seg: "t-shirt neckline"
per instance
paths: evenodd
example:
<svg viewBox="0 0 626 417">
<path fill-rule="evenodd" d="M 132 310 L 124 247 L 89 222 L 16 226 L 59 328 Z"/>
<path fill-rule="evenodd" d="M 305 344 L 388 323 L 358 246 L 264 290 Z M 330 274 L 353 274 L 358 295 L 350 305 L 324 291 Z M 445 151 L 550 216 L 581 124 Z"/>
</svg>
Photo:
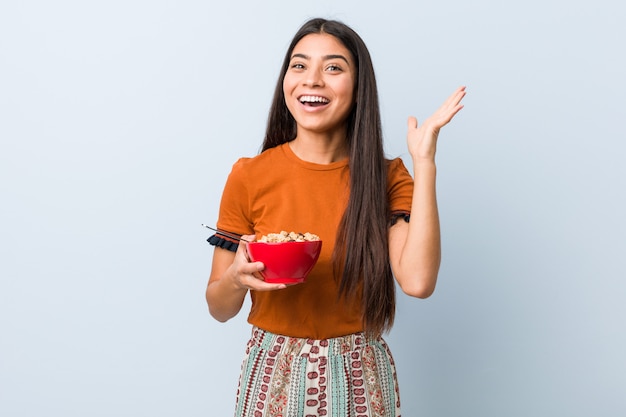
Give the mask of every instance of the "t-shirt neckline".
<svg viewBox="0 0 626 417">
<path fill-rule="evenodd" d="M 338 161 L 327 164 L 320 164 L 307 161 L 300 159 L 293 151 L 289 145 L 289 141 L 279 146 L 286 157 L 290 160 L 294 162 L 304 168 L 311 170 L 321 171 L 325 171 L 337 169 L 342 168 L 348 165 L 348 157 Z"/>
</svg>

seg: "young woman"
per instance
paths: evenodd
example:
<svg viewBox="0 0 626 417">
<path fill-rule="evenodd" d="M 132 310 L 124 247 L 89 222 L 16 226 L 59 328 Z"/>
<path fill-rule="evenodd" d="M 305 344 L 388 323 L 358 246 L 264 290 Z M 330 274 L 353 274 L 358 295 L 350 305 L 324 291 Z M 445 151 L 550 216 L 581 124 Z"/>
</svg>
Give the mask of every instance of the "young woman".
<svg viewBox="0 0 626 417">
<path fill-rule="evenodd" d="M 404 293 L 424 299 L 434 292 L 440 261 L 440 232 L 435 190 L 435 150 L 439 131 L 463 107 L 460 103 L 465 94 L 465 87 L 458 88 L 432 116 L 419 126 L 415 118 L 409 117 L 407 142 L 414 169 L 412 177 L 399 158 L 389 161 L 384 155 L 376 82 L 369 52 L 359 35 L 341 22 L 313 18 L 301 27 L 288 48 L 274 95 L 261 154 L 251 158 L 243 158 L 235 163 L 224 188 L 217 225 L 220 231 L 250 239 L 283 230 L 316 233 L 323 241 L 322 254 L 304 284 L 291 285 L 266 283 L 259 274 L 264 264 L 248 260 L 244 245 L 217 231 L 208 241 L 216 247 L 206 297 L 211 315 L 222 322 L 238 314 L 248 291 L 253 301 L 248 320 L 253 327 L 242 368 L 235 416 L 400 416 L 400 404 L 395 365 L 382 335 L 392 327 L 395 309 L 395 279 Z"/>
</svg>

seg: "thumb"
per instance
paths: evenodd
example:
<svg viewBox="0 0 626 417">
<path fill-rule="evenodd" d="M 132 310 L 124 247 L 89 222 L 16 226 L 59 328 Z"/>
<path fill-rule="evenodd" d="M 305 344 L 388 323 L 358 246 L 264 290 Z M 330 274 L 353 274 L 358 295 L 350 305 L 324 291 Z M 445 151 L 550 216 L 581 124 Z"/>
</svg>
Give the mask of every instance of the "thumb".
<svg viewBox="0 0 626 417">
<path fill-rule="evenodd" d="M 255 241 L 256 236 L 254 235 L 242 235 L 237 250 L 237 252 L 243 253 L 245 257 L 248 258 L 247 251 L 247 244 Z"/>
<path fill-rule="evenodd" d="M 241 235 L 241 239 L 248 243 L 250 242 L 254 242 L 256 239 L 256 235 L 252 234 L 253 235 Z"/>
<path fill-rule="evenodd" d="M 416 129 L 418 126 L 418 121 L 414 116 L 410 116 L 407 123 L 409 129 Z"/>
</svg>

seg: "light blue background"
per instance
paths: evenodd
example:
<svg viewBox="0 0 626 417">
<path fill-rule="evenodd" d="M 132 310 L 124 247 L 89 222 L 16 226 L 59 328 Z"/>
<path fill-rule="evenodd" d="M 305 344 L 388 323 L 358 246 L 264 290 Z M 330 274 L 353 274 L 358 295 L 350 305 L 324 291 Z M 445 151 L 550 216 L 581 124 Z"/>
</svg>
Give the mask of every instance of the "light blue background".
<svg viewBox="0 0 626 417">
<path fill-rule="evenodd" d="M 614 416 L 626 414 L 626 276 L 625 129 L 624 5 L 617 1 L 393 1 L 243 2 L 115 0 L 103 1 L 9 1 L 0 4 L 0 226 L 0 415 L 8 417 L 55 416 L 232 416 L 240 362 L 249 332 L 244 313 L 224 325 L 209 318 L 204 299 L 212 252 L 200 223 L 215 223 L 223 181 L 237 157 L 254 155 L 260 147 L 269 103 L 284 51 L 294 32 L 309 16 L 340 18 L 359 32 L 371 50 L 378 76 L 388 155 L 405 157 L 405 125 L 409 114 L 424 120 L 458 85 L 468 85 L 466 108 L 442 133 L 438 154 L 438 184 L 444 255 L 437 292 L 426 301 L 399 296 L 397 323 L 388 338 L 399 369 L 404 416 Z"/>
</svg>

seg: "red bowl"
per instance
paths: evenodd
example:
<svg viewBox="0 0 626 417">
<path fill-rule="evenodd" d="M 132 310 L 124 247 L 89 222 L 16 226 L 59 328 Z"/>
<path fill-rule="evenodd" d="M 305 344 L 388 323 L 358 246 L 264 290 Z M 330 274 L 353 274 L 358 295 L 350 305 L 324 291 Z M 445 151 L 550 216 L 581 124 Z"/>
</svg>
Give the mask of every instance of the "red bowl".
<svg viewBox="0 0 626 417">
<path fill-rule="evenodd" d="M 254 262 L 259 261 L 264 263 L 265 267 L 261 274 L 266 282 L 273 283 L 300 283 L 305 281 L 306 277 L 318 260 L 322 244 L 322 240 L 316 241 L 292 242 L 273 243 L 265 242 L 252 242 L 247 244 L 248 253 L 250 260 Z"/>
</svg>

